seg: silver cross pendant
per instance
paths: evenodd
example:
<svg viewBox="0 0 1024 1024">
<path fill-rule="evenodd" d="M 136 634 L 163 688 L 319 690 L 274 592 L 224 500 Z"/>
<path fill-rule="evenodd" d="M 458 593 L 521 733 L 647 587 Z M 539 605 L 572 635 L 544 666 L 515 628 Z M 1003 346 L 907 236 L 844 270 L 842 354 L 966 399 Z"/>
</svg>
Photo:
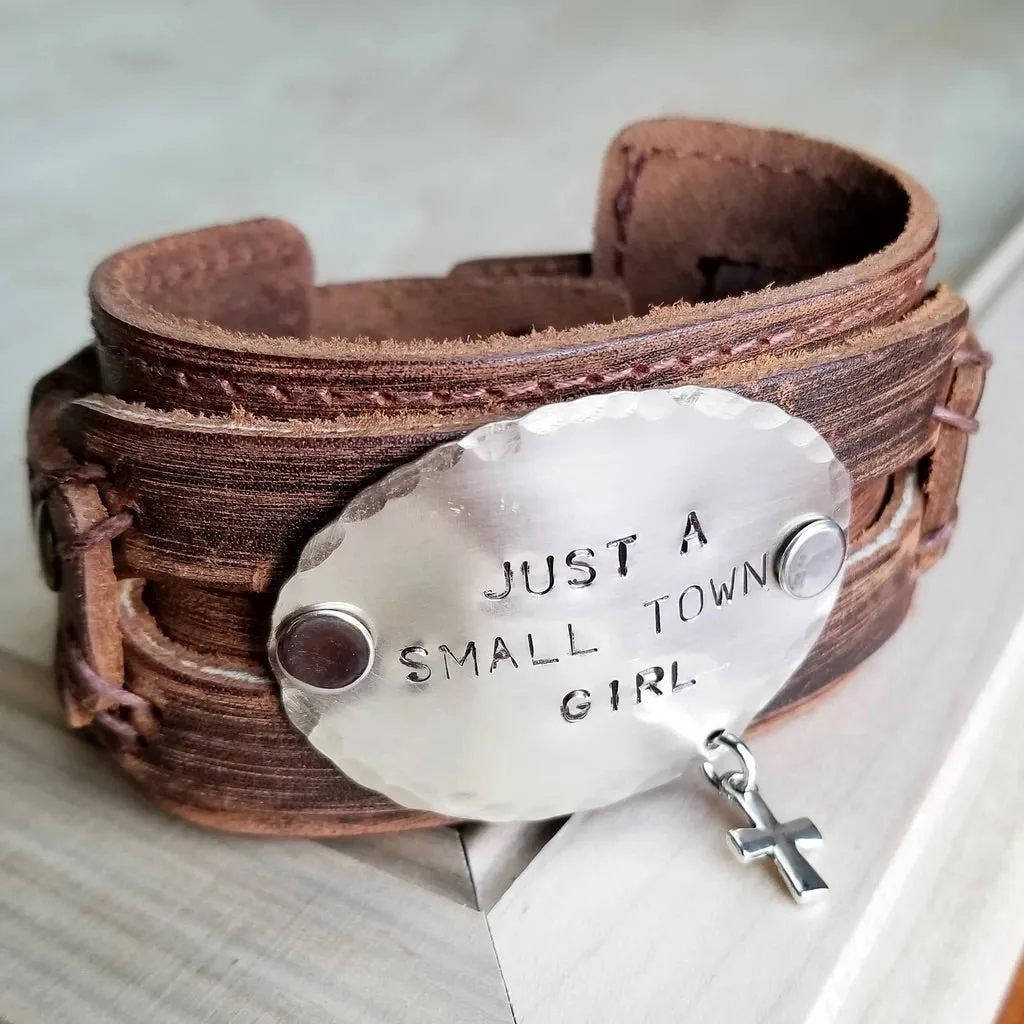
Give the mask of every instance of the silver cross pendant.
<svg viewBox="0 0 1024 1024">
<path fill-rule="evenodd" d="M 756 783 L 756 765 L 751 750 L 737 736 L 725 730 L 711 734 L 705 744 L 709 751 L 724 747 L 732 751 L 740 761 L 740 769 L 720 775 L 709 760 L 704 762 L 703 769 L 708 781 L 741 809 L 749 822 L 749 826 L 729 830 L 727 835 L 731 848 L 744 863 L 768 857 L 773 861 L 794 899 L 801 904 L 813 901 L 828 890 L 827 884 L 802 854 L 801 849 L 821 845 L 823 841 L 820 831 L 809 818 L 803 817 L 786 822 L 779 821 L 762 798 Z"/>
</svg>

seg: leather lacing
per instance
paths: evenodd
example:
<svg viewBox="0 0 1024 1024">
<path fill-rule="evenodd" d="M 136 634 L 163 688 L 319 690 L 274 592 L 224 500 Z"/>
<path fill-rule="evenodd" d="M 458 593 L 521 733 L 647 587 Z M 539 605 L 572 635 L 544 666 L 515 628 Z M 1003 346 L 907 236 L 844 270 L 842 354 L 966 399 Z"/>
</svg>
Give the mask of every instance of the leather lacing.
<svg viewBox="0 0 1024 1024">
<path fill-rule="evenodd" d="M 87 724 L 93 727 L 101 741 L 123 752 L 139 750 L 155 737 L 159 729 L 160 711 L 145 698 L 119 684 L 111 683 L 92 666 L 69 628 L 60 636 L 65 668 L 72 678 L 63 687 L 65 700 L 74 706 L 68 717 L 87 714 Z M 64 539 L 55 545 L 55 552 L 62 562 L 72 563 L 94 547 L 104 544 L 111 544 L 134 524 L 134 514 L 126 509 L 109 516 L 81 533 Z M 53 490 L 68 485 L 95 485 L 109 478 L 106 467 L 92 463 L 81 463 L 58 469 L 33 473 L 30 484 L 30 493 L 36 502 L 44 501 Z"/>
<path fill-rule="evenodd" d="M 73 700 L 77 711 L 88 713 L 88 723 L 96 729 L 101 739 L 123 752 L 137 751 L 155 737 L 160 727 L 160 710 L 145 698 L 121 685 L 110 682 L 92 667 L 76 638 L 65 634 L 63 642 L 66 669 L 72 677 L 71 686 L 66 687 L 65 698 Z M 62 561 L 72 562 L 95 546 L 112 543 L 134 525 L 135 517 L 131 510 L 123 509 L 75 536 L 66 538 L 56 545 L 56 552 Z M 108 479 L 107 467 L 93 463 L 81 463 L 55 470 L 35 472 L 31 478 L 30 491 L 34 501 L 43 501 L 54 489 L 69 485 L 96 485 Z M 954 508 L 953 517 L 947 522 L 921 536 L 917 546 L 918 559 L 925 558 L 943 550 L 951 540 L 956 528 L 957 513 Z M 939 402 L 933 412 L 934 418 L 945 425 L 973 435 L 980 424 L 975 416 L 958 412 Z M 952 357 L 953 367 L 970 366 L 988 370 L 992 363 L 991 355 L 973 344 L 960 347 Z"/>
<path fill-rule="evenodd" d="M 61 557 L 69 560 L 99 544 L 110 543 L 129 529 L 134 524 L 134 514 L 128 510 L 124 510 L 96 524 L 80 534 L 62 541 L 57 546 L 57 550 Z"/>
<path fill-rule="evenodd" d="M 952 355 L 952 362 L 954 366 L 977 366 L 987 371 L 992 366 L 993 358 L 990 353 L 978 347 L 961 347 Z M 971 339 L 976 343 L 976 339 L 972 334 Z"/>
<path fill-rule="evenodd" d="M 35 472 L 31 480 L 30 493 L 33 501 L 41 501 L 56 487 L 71 484 L 81 484 L 96 483 L 107 478 L 107 471 L 104 466 L 92 463 L 78 464 L 57 470 Z"/>
<path fill-rule="evenodd" d="M 91 666 L 77 643 L 69 639 L 64 646 L 66 665 L 74 677 L 76 699 L 83 691 L 88 700 L 78 702 L 92 707 L 92 725 L 98 728 L 102 738 L 111 742 L 120 750 L 128 750 L 142 746 L 155 736 L 159 728 L 159 715 L 153 705 L 143 697 L 121 686 L 110 683 Z"/>
<path fill-rule="evenodd" d="M 57 554 L 64 560 L 70 560 L 94 546 L 103 543 L 110 543 L 129 529 L 134 524 L 134 514 L 128 510 L 123 510 L 94 525 L 80 534 L 64 539 L 55 546 Z M 85 463 L 49 471 L 40 471 L 33 475 L 30 484 L 30 495 L 35 502 L 43 501 L 56 488 L 68 485 L 96 484 L 108 478 L 105 466 L 93 463 Z"/>
<path fill-rule="evenodd" d="M 976 417 L 958 412 L 941 403 L 936 405 L 933 414 L 934 418 L 947 425 L 955 427 L 969 434 L 977 432 L 980 423 Z"/>
<path fill-rule="evenodd" d="M 919 557 L 927 556 L 941 550 L 950 542 L 955 531 L 958 519 L 958 509 L 954 509 L 954 515 L 948 522 L 921 536 L 917 546 L 917 553 Z"/>
<path fill-rule="evenodd" d="M 934 418 L 945 424 L 961 430 L 968 434 L 976 433 L 980 425 L 976 416 L 964 414 L 950 408 L 946 404 L 938 403 L 933 412 Z M 953 367 L 968 366 L 979 367 L 987 372 L 993 363 L 991 354 L 978 347 L 973 345 L 959 347 L 952 357 Z M 977 344 L 972 335 L 970 340 Z"/>
<path fill-rule="evenodd" d="M 926 569 L 947 547 L 955 532 L 958 519 L 958 510 L 954 505 L 950 518 L 945 522 L 921 535 L 916 549 L 917 559 L 916 576 Z M 980 347 L 976 336 L 970 331 L 964 335 L 964 340 L 953 354 L 951 360 L 954 371 L 953 381 L 958 368 L 965 367 L 977 368 L 986 374 L 993 361 L 992 355 Z M 960 431 L 969 436 L 977 432 L 980 424 L 976 416 L 953 409 L 944 402 L 938 402 L 933 411 L 933 418 L 942 424 Z M 941 435 L 935 449 L 927 458 L 934 461 L 943 444 Z M 951 382 L 950 395 L 953 387 Z"/>
</svg>

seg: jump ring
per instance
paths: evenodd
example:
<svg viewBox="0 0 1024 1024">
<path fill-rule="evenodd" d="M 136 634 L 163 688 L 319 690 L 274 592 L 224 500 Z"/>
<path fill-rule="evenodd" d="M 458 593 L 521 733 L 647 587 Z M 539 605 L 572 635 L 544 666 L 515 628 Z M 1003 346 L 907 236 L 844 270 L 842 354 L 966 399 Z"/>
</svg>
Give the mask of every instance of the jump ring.
<svg viewBox="0 0 1024 1024">
<path fill-rule="evenodd" d="M 725 730 L 717 730 L 709 735 L 704 745 L 709 752 L 724 747 L 731 751 L 740 762 L 740 769 L 720 774 L 711 761 L 705 761 L 702 767 L 707 780 L 718 790 L 730 790 L 743 795 L 756 786 L 756 764 L 752 751 L 741 739 L 734 734 Z"/>
</svg>

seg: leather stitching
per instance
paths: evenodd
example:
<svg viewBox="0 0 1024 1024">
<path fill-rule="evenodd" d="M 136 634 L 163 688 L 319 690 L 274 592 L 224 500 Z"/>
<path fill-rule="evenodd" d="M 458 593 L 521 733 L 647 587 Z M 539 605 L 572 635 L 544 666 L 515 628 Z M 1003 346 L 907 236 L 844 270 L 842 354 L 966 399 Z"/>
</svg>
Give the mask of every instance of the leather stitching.
<svg viewBox="0 0 1024 1024">
<path fill-rule="evenodd" d="M 64 653 L 65 673 L 61 688 L 63 697 L 69 709 L 69 721 L 73 724 L 92 725 L 103 739 L 123 751 L 137 750 L 155 736 L 158 729 L 158 712 L 148 700 L 119 684 L 108 681 L 91 665 L 67 625 L 62 632 L 60 645 Z M 99 544 L 110 543 L 134 524 L 133 512 L 125 510 L 112 515 L 79 534 L 66 538 L 55 547 L 62 560 L 71 561 Z M 41 500 L 53 490 L 66 486 L 89 485 L 94 487 L 108 476 L 106 467 L 93 463 L 74 463 L 54 470 L 37 470 L 32 474 L 30 488 L 36 500 Z M 68 676 L 74 681 L 68 686 Z"/>
<path fill-rule="evenodd" d="M 217 257 L 212 263 L 200 258 L 194 261 L 169 264 L 163 268 L 163 274 L 153 274 L 147 277 L 148 290 L 159 293 L 170 287 L 175 287 L 197 276 L 202 276 L 211 271 L 221 273 L 264 262 L 286 262 L 297 252 L 294 245 L 285 244 L 273 247 L 254 248 L 246 244 L 239 244 L 232 248 L 227 248 L 217 252 Z"/>
<path fill-rule="evenodd" d="M 363 391 L 316 385 L 290 384 L 286 390 L 279 385 L 238 381 L 200 371 L 185 372 L 172 369 L 134 353 L 122 351 L 117 356 L 122 362 L 133 365 L 140 373 L 174 382 L 183 390 L 196 388 L 216 389 L 229 398 L 242 397 L 247 393 L 265 395 L 283 406 L 309 396 L 324 406 L 331 406 L 335 401 L 354 402 L 361 394 L 380 408 L 403 407 L 419 404 L 429 407 L 442 407 L 480 401 L 505 401 L 528 397 L 536 394 L 549 395 L 582 387 L 601 387 L 633 380 L 641 382 L 669 369 L 687 370 L 714 367 L 731 361 L 736 357 L 765 351 L 785 342 L 810 340 L 825 330 L 840 331 L 863 322 L 915 295 L 924 281 L 922 276 L 914 279 L 907 288 L 896 296 L 841 316 L 834 315 L 805 326 L 791 328 L 728 346 L 723 346 L 693 355 L 675 354 L 651 363 L 635 363 L 617 370 L 559 378 L 539 378 L 503 386 L 484 386 L 468 389 L 437 389 L 415 390 L 377 389 Z M 626 336 L 620 341 L 627 345 L 631 339 Z M 670 328 L 659 334 L 671 336 Z"/>
</svg>

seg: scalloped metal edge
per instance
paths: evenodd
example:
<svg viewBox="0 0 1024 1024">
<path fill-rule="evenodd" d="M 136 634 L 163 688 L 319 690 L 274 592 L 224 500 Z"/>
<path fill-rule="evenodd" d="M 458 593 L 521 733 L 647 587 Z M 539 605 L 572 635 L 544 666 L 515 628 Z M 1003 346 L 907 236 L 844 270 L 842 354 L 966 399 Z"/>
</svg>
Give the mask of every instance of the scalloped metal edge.
<svg viewBox="0 0 1024 1024">
<path fill-rule="evenodd" d="M 364 488 L 345 505 L 336 519 L 312 536 L 303 549 L 296 571 L 282 584 L 272 615 L 272 630 L 291 609 L 285 601 L 290 584 L 302 573 L 325 562 L 347 540 L 349 526 L 379 514 L 389 504 L 409 497 L 416 491 L 425 470 L 440 475 L 455 466 L 467 454 L 494 463 L 514 456 L 520 449 L 521 430 L 540 436 L 596 419 L 618 419 L 639 415 L 650 421 L 670 417 L 681 407 L 690 407 L 711 418 L 747 420 L 755 431 L 779 431 L 792 448 L 801 451 L 810 462 L 830 465 L 829 484 L 833 518 L 847 531 L 850 523 L 852 491 L 849 473 L 826 441 L 812 425 L 771 403 L 756 401 L 724 389 L 687 385 L 676 388 L 610 392 L 541 406 L 518 417 L 508 417 L 480 425 L 459 439 L 443 442 Z M 467 798 L 462 810 L 439 812 L 428 801 L 440 789 L 420 783 L 417 794 L 360 759 L 324 755 L 350 779 L 408 808 L 489 821 L 538 820 L 566 813 L 564 808 L 540 805 L 513 815 L 505 803 L 484 801 L 478 794 L 446 794 L 445 802 L 452 807 L 460 795 Z M 319 751 L 313 737 L 323 722 L 316 708 L 304 698 L 299 706 L 295 704 L 302 691 L 288 690 L 281 679 L 282 704 L 296 728 L 303 732 L 290 713 L 315 724 L 303 736 Z M 623 786 L 617 794 L 592 803 L 580 802 L 577 811 L 596 809 L 640 793 L 679 775 L 671 770 L 655 774 L 646 784 Z M 827 621 L 826 613 L 808 643 L 809 651 Z M 848 560 L 836 581 L 837 596 Z"/>
</svg>

